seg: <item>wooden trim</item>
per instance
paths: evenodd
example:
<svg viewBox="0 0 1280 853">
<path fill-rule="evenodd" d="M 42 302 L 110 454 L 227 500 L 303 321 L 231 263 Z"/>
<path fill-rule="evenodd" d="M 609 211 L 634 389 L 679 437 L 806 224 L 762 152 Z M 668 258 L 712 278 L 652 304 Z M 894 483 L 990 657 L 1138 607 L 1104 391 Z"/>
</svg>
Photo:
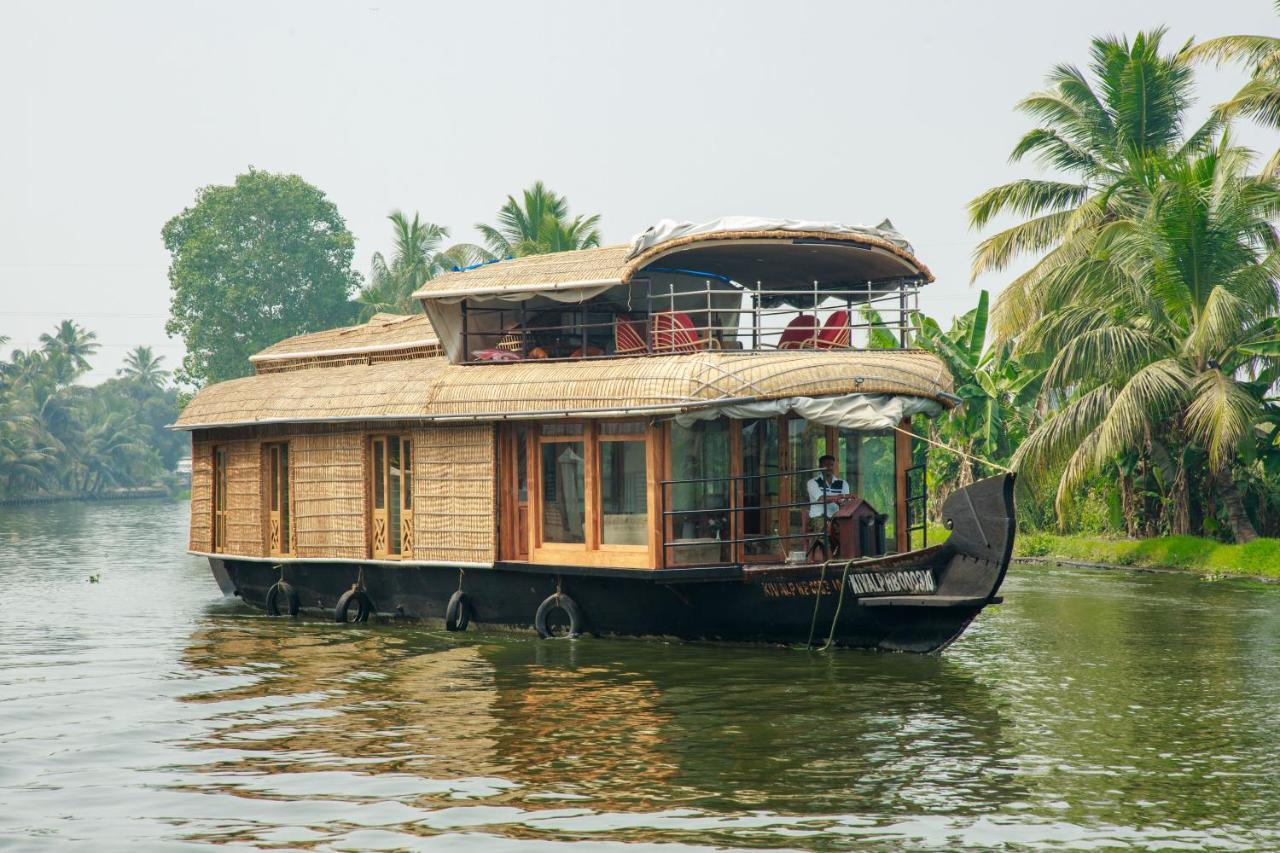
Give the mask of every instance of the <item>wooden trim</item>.
<svg viewBox="0 0 1280 853">
<path fill-rule="evenodd" d="M 731 418 L 728 421 L 730 486 L 729 493 L 729 539 L 733 542 L 731 559 L 741 562 L 746 543 L 739 542 L 743 501 L 743 481 L 739 478 L 742 474 L 742 466 L 741 419 Z"/>
<path fill-rule="evenodd" d="M 618 550 L 619 545 L 603 550 L 589 550 L 585 548 L 560 548 L 545 546 L 531 554 L 530 562 L 542 564 L 561 565 L 576 565 L 643 569 L 648 570 L 653 568 L 648 562 L 648 550 L 641 546 L 627 546 L 632 550 Z"/>
<path fill-rule="evenodd" d="M 646 448 L 647 496 L 646 505 L 649 518 L 648 531 L 648 566 L 659 567 L 663 564 L 662 546 L 663 542 L 662 523 L 663 504 L 660 493 L 666 454 L 662 443 L 663 429 L 658 423 L 649 423 L 646 428 L 645 434 Z"/>
<path fill-rule="evenodd" d="M 226 444 L 212 444 L 210 448 L 211 460 L 212 482 L 211 520 L 212 526 L 210 541 L 214 553 L 225 553 L 227 545 L 227 532 L 226 528 L 228 476 L 227 472 L 228 454 Z"/>
<path fill-rule="evenodd" d="M 912 438 L 910 434 L 911 426 L 911 418 L 903 418 L 898 425 L 900 429 L 895 431 L 895 539 L 898 552 L 907 552 L 910 548 L 910 539 L 907 527 L 907 492 L 906 471 L 911 463 Z M 908 434 L 904 434 L 902 430 L 906 430 Z"/>
<path fill-rule="evenodd" d="M 598 440 L 598 425 L 593 421 L 586 424 L 582 438 L 584 445 L 584 538 L 587 549 L 591 551 L 599 551 L 601 546 L 601 526 L 602 522 L 600 476 L 600 462 Z"/>
</svg>

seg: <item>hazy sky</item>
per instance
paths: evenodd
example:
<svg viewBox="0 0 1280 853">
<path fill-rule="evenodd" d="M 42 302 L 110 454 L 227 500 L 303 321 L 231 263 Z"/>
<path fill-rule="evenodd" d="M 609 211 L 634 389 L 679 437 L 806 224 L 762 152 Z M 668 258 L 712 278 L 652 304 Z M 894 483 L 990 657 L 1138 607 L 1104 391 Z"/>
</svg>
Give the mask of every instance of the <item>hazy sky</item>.
<svg viewBox="0 0 1280 853">
<path fill-rule="evenodd" d="M 167 262 L 159 230 L 204 185 L 229 182 L 248 166 L 299 174 L 329 194 L 357 239 L 357 268 L 366 273 L 371 252 L 389 249 L 388 211 L 398 207 L 452 228 L 455 239 L 476 240 L 472 224 L 490 218 L 505 197 L 539 178 L 569 197 L 574 212 L 600 212 L 606 242 L 624 241 L 659 218 L 703 220 L 731 213 L 875 223 L 889 216 L 939 277 L 922 295 L 922 307 L 943 320 L 973 305 L 967 262 L 976 239 L 966 228 L 965 203 L 981 190 L 1033 169 L 1007 165 L 1007 153 L 1029 122 L 1010 109 L 1058 62 L 1086 63 L 1090 36 L 1167 25 L 1170 50 L 1191 36 L 1280 31 L 1270 0 L 923 2 L 526 2 L 406 3 L 392 2 L 24 3 L 0 0 L 0 334 L 25 347 L 65 316 L 96 330 L 104 347 L 89 382 L 112 376 L 126 350 L 142 342 L 158 347 L 174 367 L 183 349 L 162 331 L 168 307 Z M 1200 74 L 1201 109 L 1231 93 L 1243 79 L 1236 71 Z M 1255 148 L 1276 148 L 1275 138 L 1251 128 L 1240 136 Z M 979 284 L 997 291 L 1005 279 L 990 277 Z"/>
</svg>

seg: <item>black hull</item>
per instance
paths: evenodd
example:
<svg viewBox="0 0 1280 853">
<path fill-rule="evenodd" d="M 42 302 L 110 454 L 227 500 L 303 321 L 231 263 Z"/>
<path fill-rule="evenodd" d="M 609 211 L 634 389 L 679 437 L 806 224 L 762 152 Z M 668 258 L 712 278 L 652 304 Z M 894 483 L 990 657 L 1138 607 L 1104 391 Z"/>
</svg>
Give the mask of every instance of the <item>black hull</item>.
<svg viewBox="0 0 1280 853">
<path fill-rule="evenodd" d="M 298 595 L 303 612 L 317 612 L 332 620 L 337 601 L 359 578 L 378 616 L 442 623 L 449 600 L 461 586 L 470 608 L 472 626 L 532 630 L 540 604 L 558 591 L 572 598 L 581 612 L 585 631 L 591 634 L 787 644 L 826 643 L 829 635 L 836 646 L 933 653 L 953 641 L 986 605 L 994 602 L 1009 562 L 1013 538 L 1012 477 L 985 480 L 951 495 L 942 513 L 952 531 L 951 538 L 941 546 L 889 557 L 820 566 L 728 567 L 654 572 L 537 566 L 510 562 L 479 569 L 344 562 L 284 562 L 284 577 Z M 264 607 L 268 590 L 282 577 L 278 563 L 214 557 L 210 562 L 220 586 L 254 606 Z"/>
</svg>

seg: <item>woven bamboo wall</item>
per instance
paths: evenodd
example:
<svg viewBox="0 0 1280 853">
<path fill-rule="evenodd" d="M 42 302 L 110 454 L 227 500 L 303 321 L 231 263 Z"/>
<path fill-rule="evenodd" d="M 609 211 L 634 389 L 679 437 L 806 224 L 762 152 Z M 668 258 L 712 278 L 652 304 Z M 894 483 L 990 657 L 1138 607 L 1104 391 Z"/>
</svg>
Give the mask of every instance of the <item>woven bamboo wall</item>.
<svg viewBox="0 0 1280 853">
<path fill-rule="evenodd" d="M 432 427 L 414 430 L 414 509 L 415 539 L 414 558 L 422 560 L 452 560 L 489 563 L 495 559 L 494 547 L 496 499 L 495 466 L 495 432 L 492 424 Z"/>
<path fill-rule="evenodd" d="M 356 430 L 331 433 L 309 431 L 280 438 L 290 443 L 290 472 L 293 490 L 293 523 L 297 557 L 367 558 L 365 459 L 365 432 Z"/>
<path fill-rule="evenodd" d="M 212 458 L 211 443 L 204 440 L 192 440 L 192 459 L 189 548 L 194 551 L 212 552 Z"/>
<path fill-rule="evenodd" d="M 248 556 L 265 556 L 266 551 L 263 534 L 262 476 L 260 442 L 255 440 L 220 441 L 227 449 L 227 541 L 225 552 Z"/>
</svg>

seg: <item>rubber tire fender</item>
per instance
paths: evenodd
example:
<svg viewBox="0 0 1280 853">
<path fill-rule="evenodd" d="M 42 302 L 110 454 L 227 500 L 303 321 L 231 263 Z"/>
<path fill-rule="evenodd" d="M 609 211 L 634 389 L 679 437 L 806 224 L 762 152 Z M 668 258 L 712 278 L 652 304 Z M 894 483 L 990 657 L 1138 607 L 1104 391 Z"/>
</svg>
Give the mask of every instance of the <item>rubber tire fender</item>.
<svg viewBox="0 0 1280 853">
<path fill-rule="evenodd" d="M 352 622 L 357 623 L 365 623 L 374 609 L 372 601 L 362 589 L 352 588 L 343 593 L 336 604 L 334 614 L 334 621 L 338 623 Z M 354 618 L 348 618 L 350 609 L 353 603 L 357 609 Z"/>
<path fill-rule="evenodd" d="M 568 595 L 561 593 L 555 593 L 544 600 L 540 605 L 535 615 L 534 626 L 540 638 L 545 639 L 557 639 L 547 628 L 547 618 L 554 609 L 562 609 L 569 618 L 570 623 L 568 634 L 564 638 L 573 639 L 578 637 L 583 633 L 585 622 L 581 611 L 574 601 Z"/>
<path fill-rule="evenodd" d="M 472 610 L 469 598 L 462 590 L 457 590 L 452 595 L 447 605 L 444 618 L 444 625 L 447 631 L 466 631 L 472 615 Z"/>
<path fill-rule="evenodd" d="M 282 600 L 286 607 L 287 615 L 292 617 L 297 616 L 300 610 L 300 598 L 295 589 L 285 581 L 280 580 L 269 589 L 265 599 L 264 608 L 268 616 L 275 617 L 282 615 L 280 607 Z"/>
</svg>

